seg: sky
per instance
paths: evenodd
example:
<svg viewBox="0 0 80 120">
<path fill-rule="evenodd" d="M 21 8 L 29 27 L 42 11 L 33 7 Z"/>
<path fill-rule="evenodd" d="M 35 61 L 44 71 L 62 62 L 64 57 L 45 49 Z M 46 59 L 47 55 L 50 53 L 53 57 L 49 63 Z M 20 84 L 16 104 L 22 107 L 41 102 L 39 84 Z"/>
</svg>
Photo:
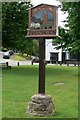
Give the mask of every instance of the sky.
<svg viewBox="0 0 80 120">
<path fill-rule="evenodd" d="M 41 4 L 41 3 L 53 5 L 56 5 L 57 6 L 62 4 L 58 1 L 56 0 L 31 0 L 31 3 L 35 6 Z M 64 27 L 64 23 L 62 21 L 66 19 L 67 15 L 68 14 L 64 15 L 60 9 L 58 7 L 58 26 L 60 26 Z"/>
</svg>

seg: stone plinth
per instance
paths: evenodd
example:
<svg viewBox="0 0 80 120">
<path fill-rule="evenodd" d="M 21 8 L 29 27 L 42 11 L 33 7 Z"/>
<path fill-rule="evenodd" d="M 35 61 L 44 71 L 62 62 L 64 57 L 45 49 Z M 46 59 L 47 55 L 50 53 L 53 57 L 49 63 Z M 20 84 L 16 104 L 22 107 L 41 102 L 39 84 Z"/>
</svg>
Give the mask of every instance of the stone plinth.
<svg viewBox="0 0 80 120">
<path fill-rule="evenodd" d="M 33 96 L 32 96 L 30 101 L 28 105 L 27 112 L 28 113 L 32 115 L 39 116 L 50 116 L 54 114 L 55 113 L 55 109 L 54 105 L 52 101 L 52 99 L 50 95 L 46 95 L 38 94 Z"/>
</svg>

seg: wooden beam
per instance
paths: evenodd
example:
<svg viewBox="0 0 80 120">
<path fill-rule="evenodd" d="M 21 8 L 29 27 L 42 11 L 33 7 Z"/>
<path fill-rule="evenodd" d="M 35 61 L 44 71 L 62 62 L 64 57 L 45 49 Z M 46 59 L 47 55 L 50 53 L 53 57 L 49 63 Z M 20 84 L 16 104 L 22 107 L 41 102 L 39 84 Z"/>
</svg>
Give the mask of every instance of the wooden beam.
<svg viewBox="0 0 80 120">
<path fill-rule="evenodd" d="M 40 39 L 39 40 L 39 82 L 38 93 L 45 94 L 45 40 L 46 39 L 42 38 Z"/>
</svg>

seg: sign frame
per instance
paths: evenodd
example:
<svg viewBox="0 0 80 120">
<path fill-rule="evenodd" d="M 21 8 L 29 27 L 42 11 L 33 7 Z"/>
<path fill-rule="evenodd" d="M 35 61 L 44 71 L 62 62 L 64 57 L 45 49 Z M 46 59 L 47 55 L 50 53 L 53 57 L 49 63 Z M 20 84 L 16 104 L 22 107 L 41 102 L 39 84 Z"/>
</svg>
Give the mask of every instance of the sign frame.
<svg viewBox="0 0 80 120">
<path fill-rule="evenodd" d="M 56 38 L 58 35 L 58 31 L 57 33 L 58 29 L 58 24 L 57 26 L 58 22 L 57 23 L 58 19 L 58 15 L 57 12 L 58 14 L 57 10 L 58 12 L 58 7 L 56 6 L 45 4 L 40 4 L 40 5 L 33 7 L 29 9 L 29 18 L 28 27 L 27 31 L 28 31 L 27 33 L 27 37 L 34 38 Z"/>
</svg>

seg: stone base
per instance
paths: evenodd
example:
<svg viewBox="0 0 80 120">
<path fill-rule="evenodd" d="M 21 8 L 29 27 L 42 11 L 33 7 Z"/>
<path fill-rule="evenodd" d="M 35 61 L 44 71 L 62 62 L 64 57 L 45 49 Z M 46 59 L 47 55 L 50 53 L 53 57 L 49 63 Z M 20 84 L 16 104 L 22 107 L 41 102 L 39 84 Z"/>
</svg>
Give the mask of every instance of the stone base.
<svg viewBox="0 0 80 120">
<path fill-rule="evenodd" d="M 38 94 L 33 96 L 32 96 L 30 101 L 28 105 L 27 112 L 28 113 L 32 115 L 39 116 L 50 116 L 54 114 L 55 113 L 55 109 L 54 105 L 52 101 L 52 99 L 50 95 L 46 95 Z"/>
</svg>

